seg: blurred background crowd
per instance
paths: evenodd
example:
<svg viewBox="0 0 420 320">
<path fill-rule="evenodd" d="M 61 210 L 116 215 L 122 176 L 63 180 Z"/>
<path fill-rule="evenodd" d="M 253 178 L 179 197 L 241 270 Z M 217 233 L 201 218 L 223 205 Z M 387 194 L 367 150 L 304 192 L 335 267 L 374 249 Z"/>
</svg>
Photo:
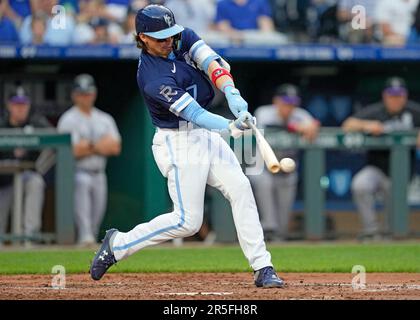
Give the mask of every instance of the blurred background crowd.
<svg viewBox="0 0 420 320">
<path fill-rule="evenodd" d="M 138 10 L 150 3 L 163 4 L 173 10 L 179 24 L 192 28 L 201 36 L 210 42 L 247 42 L 256 44 L 313 43 L 374 43 L 397 46 L 419 42 L 420 22 L 420 11 L 419 0 L 227 0 L 0 0 L 0 42 L 7 43 L 61 45 L 110 44 L 128 44 L 133 42 L 133 35 L 135 28 L 135 15 Z"/>
</svg>

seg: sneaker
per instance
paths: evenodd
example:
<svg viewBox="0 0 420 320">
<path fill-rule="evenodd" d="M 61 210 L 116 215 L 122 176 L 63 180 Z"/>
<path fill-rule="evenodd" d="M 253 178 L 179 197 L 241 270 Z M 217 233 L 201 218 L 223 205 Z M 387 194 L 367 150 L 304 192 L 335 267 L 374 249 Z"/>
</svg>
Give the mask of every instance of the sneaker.
<svg viewBox="0 0 420 320">
<path fill-rule="evenodd" d="M 116 229 L 111 229 L 106 232 L 105 238 L 101 241 L 103 242 L 99 250 L 96 254 L 90 268 L 90 273 L 93 280 L 100 280 L 109 268 L 117 262 L 111 250 L 111 246 L 110 241 L 112 237 L 118 230 Z"/>
<path fill-rule="evenodd" d="M 375 242 L 382 241 L 383 239 L 382 235 L 378 232 L 373 232 L 371 233 L 363 233 L 361 234 L 357 237 L 358 241 L 363 242 Z"/>
<path fill-rule="evenodd" d="M 269 288 L 280 288 L 284 286 L 284 280 L 278 277 L 273 267 L 269 266 L 268 266 L 254 272 L 255 285 L 258 287 Z"/>
</svg>

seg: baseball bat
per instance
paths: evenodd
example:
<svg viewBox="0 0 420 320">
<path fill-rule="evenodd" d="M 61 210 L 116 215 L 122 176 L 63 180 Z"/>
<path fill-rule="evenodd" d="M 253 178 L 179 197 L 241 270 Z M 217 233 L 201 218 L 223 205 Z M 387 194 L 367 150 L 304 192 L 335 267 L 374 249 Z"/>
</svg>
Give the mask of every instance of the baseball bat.
<svg viewBox="0 0 420 320">
<path fill-rule="evenodd" d="M 259 151 L 260 151 L 262 157 L 269 171 L 273 173 L 277 173 L 281 170 L 281 166 L 271 147 L 264 137 L 260 131 L 252 122 L 248 121 L 246 122 L 249 126 L 254 132 Z"/>
</svg>

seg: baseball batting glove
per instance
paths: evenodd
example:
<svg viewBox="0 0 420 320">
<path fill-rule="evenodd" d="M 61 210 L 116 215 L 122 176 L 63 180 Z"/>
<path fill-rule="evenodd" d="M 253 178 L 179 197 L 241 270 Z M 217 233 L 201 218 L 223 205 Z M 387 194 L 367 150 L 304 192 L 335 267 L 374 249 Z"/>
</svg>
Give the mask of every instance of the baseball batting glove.
<svg viewBox="0 0 420 320">
<path fill-rule="evenodd" d="M 224 91 L 230 110 L 238 119 L 240 112 L 247 111 L 248 109 L 248 103 L 242 98 L 238 89 L 231 86 L 227 86 Z"/>
<path fill-rule="evenodd" d="M 232 120 L 229 125 L 230 135 L 236 139 L 243 135 L 243 131 L 250 128 L 247 124 L 246 121 L 252 122 L 255 126 L 256 122 L 256 118 L 252 116 L 249 112 L 245 111 L 244 111 L 239 114 L 239 116 L 236 120 Z"/>
</svg>

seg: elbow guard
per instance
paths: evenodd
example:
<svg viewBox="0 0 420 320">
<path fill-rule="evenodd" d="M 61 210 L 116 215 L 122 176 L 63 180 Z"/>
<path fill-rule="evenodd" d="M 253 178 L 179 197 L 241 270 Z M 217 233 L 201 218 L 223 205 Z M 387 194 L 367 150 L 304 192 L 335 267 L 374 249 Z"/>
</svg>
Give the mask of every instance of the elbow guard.
<svg viewBox="0 0 420 320">
<path fill-rule="evenodd" d="M 190 48 L 189 53 L 190 58 L 196 63 L 199 68 L 207 73 L 208 69 L 209 66 L 211 62 L 216 60 L 218 61 L 223 60 L 219 55 L 202 40 L 199 40 Z"/>
</svg>

